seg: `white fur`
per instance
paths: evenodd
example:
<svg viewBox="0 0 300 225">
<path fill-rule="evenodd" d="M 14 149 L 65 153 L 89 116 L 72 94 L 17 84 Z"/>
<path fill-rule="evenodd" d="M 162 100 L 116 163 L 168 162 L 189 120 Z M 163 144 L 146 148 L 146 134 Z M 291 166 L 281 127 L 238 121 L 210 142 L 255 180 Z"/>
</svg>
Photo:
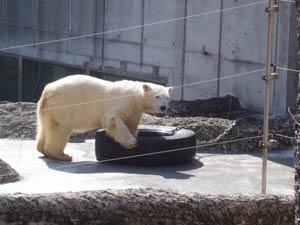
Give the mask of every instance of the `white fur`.
<svg viewBox="0 0 300 225">
<path fill-rule="evenodd" d="M 167 106 L 169 96 L 173 89 L 150 83 L 139 82 L 123 80 L 124 81 L 111 82 L 83 75 L 73 75 L 61 79 L 46 86 L 38 103 L 37 113 L 38 119 L 37 148 L 41 153 L 54 159 L 65 160 L 72 160 L 72 157 L 64 154 L 64 149 L 72 132 L 83 132 L 101 128 L 106 128 L 109 135 L 126 148 L 132 148 L 136 146 L 137 127 L 143 112 L 159 112 L 162 106 Z"/>
</svg>

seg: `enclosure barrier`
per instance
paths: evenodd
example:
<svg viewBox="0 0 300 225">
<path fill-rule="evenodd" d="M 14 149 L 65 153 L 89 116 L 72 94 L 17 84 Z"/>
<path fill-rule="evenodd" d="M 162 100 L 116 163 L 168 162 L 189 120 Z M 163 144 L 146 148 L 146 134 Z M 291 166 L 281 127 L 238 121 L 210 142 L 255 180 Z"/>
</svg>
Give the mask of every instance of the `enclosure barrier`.
<svg viewBox="0 0 300 225">
<path fill-rule="evenodd" d="M 0 202 L 4 204 L 0 209 L 0 222 L 7 222 L 12 223 L 17 221 L 34 222 L 43 222 L 67 224 L 91 224 L 95 223 L 100 224 L 109 221 L 121 222 L 125 224 L 137 223 L 146 221 L 150 224 L 161 224 L 162 221 L 171 224 L 182 224 L 182 222 L 209 224 L 235 224 L 239 221 L 246 225 L 249 224 L 291 224 L 293 220 L 293 214 L 292 210 L 293 200 L 286 196 L 243 196 L 239 195 L 227 196 L 205 196 L 197 194 L 190 194 L 186 195 L 164 190 L 157 190 L 148 189 L 144 190 L 108 191 L 101 191 L 59 194 L 27 195 L 20 194 L 14 195 L 0 195 Z M 271 36 L 269 36 L 266 75 L 264 78 L 266 85 L 264 132 L 263 142 L 264 152 L 263 168 L 262 173 L 262 193 L 266 193 L 266 184 L 267 152 L 270 147 L 268 127 L 269 103 L 269 82 L 273 76 L 271 73 L 271 51 L 272 47 Z M 272 12 L 276 8 L 273 0 L 269 0 L 269 6 L 268 10 L 269 20 L 269 35 L 272 30 Z M 4 48 L 0 50 L 6 50 L 17 47 L 27 47 L 30 45 L 23 45 L 12 47 Z M 299 140 L 295 149 L 296 160 L 298 160 L 298 154 Z M 184 86 L 198 84 L 208 82 L 206 81 L 192 83 Z M 122 30 L 134 29 L 142 26 L 136 26 L 129 28 L 125 28 Z M 173 149 L 169 151 L 185 150 L 183 149 Z M 63 40 L 56 40 L 48 43 L 52 43 Z M 86 35 L 75 38 L 88 37 Z M 299 170 L 295 179 L 300 174 Z M 298 186 L 296 193 L 300 190 Z M 231 75 L 230 79 L 236 75 Z M 298 98 L 298 108 L 299 106 L 299 96 Z M 73 38 L 63 39 L 69 40 Z M 296 132 L 298 128 L 296 125 Z"/>
<path fill-rule="evenodd" d="M 266 193 L 267 155 L 268 150 L 271 146 L 271 142 L 269 140 L 269 133 L 268 129 L 269 123 L 269 115 L 270 81 L 276 79 L 277 74 L 271 72 L 272 44 L 272 30 L 273 18 L 272 14 L 278 11 L 279 8 L 277 4 L 277 0 L 268 0 L 268 5 L 266 11 L 268 14 L 268 36 L 267 53 L 266 74 L 262 77 L 266 84 L 265 87 L 266 92 L 265 97 L 264 126 L 263 130 L 264 132 L 262 144 L 263 150 L 262 182 L 262 193 Z M 124 28 L 108 31 L 101 32 L 82 35 L 60 39 L 41 42 L 37 43 L 20 45 L 8 47 L 1 48 L 0 51 L 3 51 L 11 49 L 29 47 L 42 45 L 77 39 L 94 36 L 102 34 L 107 34 L 116 32 L 121 31 L 125 31 L 139 28 L 144 27 L 157 25 L 192 18 L 231 10 L 238 9 L 245 7 L 262 4 L 267 2 L 267 1 L 259 1 L 257 2 L 251 3 L 235 7 L 227 8 L 220 10 L 216 10 L 209 12 L 205 13 L 201 13 L 188 16 L 155 22 L 147 24 L 140 25 Z M 218 80 L 234 78 L 239 76 L 248 75 L 252 74 L 256 72 L 265 71 L 263 69 L 256 70 L 238 74 L 234 74 L 227 76 L 214 79 L 190 83 L 182 85 L 176 86 L 173 88 L 180 88 L 195 85 L 216 81 Z M 44 110 L 52 110 L 60 108 L 71 107 L 75 107 L 79 105 L 86 104 L 91 104 L 103 101 L 112 100 L 110 99 L 106 99 L 104 100 L 97 100 L 92 102 L 88 102 L 80 103 L 73 105 L 66 105 L 62 107 L 58 107 L 46 109 Z M 185 149 L 171 149 L 167 151 L 179 151 Z M 294 1 L 280 0 L 287 2 L 292 2 Z M 288 68 L 283 68 L 277 67 L 284 70 L 286 69 L 289 70 Z M 258 138 L 256 137 L 250 137 L 247 139 Z M 128 97 L 130 96 L 122 96 L 119 98 Z M 203 145 L 199 145 L 201 146 L 196 147 L 203 147 Z M 238 140 L 231 140 L 234 141 L 240 141 Z"/>
<path fill-rule="evenodd" d="M 246 196 L 244 195 L 218 195 L 214 196 L 197 194 L 183 194 L 168 190 L 142 189 L 129 189 L 116 191 L 117 190 L 94 191 L 74 193 L 42 194 L 27 195 L 23 194 L 0 195 L 0 224 L 5 223 L 13 224 L 20 221 L 27 224 L 33 223 L 89 225 L 94 224 L 120 224 L 124 225 L 141 224 L 158 225 L 162 224 L 179 225 L 183 224 L 216 225 L 231 225 L 235 224 L 252 225 L 256 224 L 267 225 L 289 225 L 293 223 L 294 219 L 292 208 L 293 202 L 292 197 L 285 196 L 265 195 Z"/>
</svg>

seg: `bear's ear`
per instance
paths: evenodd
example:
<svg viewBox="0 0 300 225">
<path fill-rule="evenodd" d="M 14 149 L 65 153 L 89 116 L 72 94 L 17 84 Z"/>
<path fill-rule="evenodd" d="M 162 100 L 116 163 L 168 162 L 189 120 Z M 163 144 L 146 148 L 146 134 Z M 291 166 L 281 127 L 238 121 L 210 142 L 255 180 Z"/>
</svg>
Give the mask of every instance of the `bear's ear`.
<svg viewBox="0 0 300 225">
<path fill-rule="evenodd" d="M 152 90 L 150 86 L 146 84 L 143 84 L 143 88 L 144 92 L 148 92 Z"/>
<path fill-rule="evenodd" d="M 173 92 L 174 88 L 172 87 L 168 88 L 169 95 L 170 94 Z"/>
</svg>

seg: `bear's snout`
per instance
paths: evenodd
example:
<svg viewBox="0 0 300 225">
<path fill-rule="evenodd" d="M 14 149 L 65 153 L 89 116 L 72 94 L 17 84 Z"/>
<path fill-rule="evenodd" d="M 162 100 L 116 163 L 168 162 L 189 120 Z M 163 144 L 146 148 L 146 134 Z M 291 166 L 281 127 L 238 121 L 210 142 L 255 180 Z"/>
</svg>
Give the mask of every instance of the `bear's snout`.
<svg viewBox="0 0 300 225">
<path fill-rule="evenodd" d="M 160 106 L 160 110 L 164 112 L 165 110 L 166 112 L 167 107 L 165 106 Z"/>
</svg>

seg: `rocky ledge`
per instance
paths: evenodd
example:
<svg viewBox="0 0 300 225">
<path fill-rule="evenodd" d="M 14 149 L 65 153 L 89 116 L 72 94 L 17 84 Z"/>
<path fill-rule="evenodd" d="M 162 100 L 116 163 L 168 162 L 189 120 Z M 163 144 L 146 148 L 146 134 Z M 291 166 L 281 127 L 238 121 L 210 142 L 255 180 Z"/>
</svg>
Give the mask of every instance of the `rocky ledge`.
<svg viewBox="0 0 300 225">
<path fill-rule="evenodd" d="M 246 225 L 261 224 L 268 225 L 275 224 L 286 225 L 293 224 L 294 219 L 292 210 L 294 202 L 293 196 L 255 195 L 250 196 L 242 195 L 203 195 L 195 193 L 184 194 L 168 190 L 144 189 L 129 189 L 127 190 L 110 190 L 68 193 L 40 194 L 22 194 L 0 195 L 0 201 L 2 204 L 0 208 L 0 224 L 84 224 L 100 224 L 104 225 L 113 224 L 120 224 L 125 225 L 134 224 L 157 225 L 162 224 L 169 225 L 178 225 L 182 224 L 201 225 L 207 224 L 222 225 L 230 224 L 233 225 Z"/>
<path fill-rule="evenodd" d="M 0 184 L 8 183 L 10 182 L 14 182 L 18 181 L 20 177 L 18 173 L 9 165 L 7 163 L 0 159 Z"/>
</svg>

